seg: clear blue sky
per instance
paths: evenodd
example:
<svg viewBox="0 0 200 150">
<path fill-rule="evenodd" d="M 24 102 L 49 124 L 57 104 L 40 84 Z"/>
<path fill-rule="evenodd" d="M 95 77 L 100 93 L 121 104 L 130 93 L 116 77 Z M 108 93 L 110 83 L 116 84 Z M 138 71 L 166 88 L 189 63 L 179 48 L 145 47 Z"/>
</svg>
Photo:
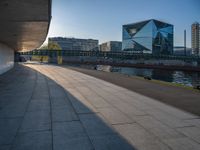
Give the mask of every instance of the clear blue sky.
<svg viewBox="0 0 200 150">
<path fill-rule="evenodd" d="M 191 24 L 196 21 L 200 22 L 200 0 L 53 0 L 52 9 L 52 21 L 51 23 L 48 37 L 59 36 L 69 37 L 84 38 L 89 38 L 98 39 L 100 43 L 112 40 L 122 40 L 122 25 L 136 22 L 149 19 L 156 19 L 170 23 L 174 25 L 174 45 L 183 45 L 183 37 L 184 29 L 188 30 L 187 31 L 187 46 L 190 47 L 191 45 Z"/>
</svg>

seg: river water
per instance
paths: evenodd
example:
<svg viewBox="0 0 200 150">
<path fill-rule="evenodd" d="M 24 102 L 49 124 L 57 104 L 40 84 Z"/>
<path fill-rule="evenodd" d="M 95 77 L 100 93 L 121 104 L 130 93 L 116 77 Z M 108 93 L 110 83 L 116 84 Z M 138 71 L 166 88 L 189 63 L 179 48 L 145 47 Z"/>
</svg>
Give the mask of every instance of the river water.
<svg viewBox="0 0 200 150">
<path fill-rule="evenodd" d="M 200 85 L 200 72 L 195 72 L 177 71 L 168 70 L 158 69 L 147 69 L 141 68 L 123 67 L 116 67 L 101 65 L 97 65 L 96 69 L 99 70 L 109 72 L 115 72 L 128 75 L 131 76 L 138 76 L 142 77 L 147 76 L 151 77 L 153 79 L 169 82 L 174 83 L 178 83 L 183 85 L 190 86 Z"/>
</svg>

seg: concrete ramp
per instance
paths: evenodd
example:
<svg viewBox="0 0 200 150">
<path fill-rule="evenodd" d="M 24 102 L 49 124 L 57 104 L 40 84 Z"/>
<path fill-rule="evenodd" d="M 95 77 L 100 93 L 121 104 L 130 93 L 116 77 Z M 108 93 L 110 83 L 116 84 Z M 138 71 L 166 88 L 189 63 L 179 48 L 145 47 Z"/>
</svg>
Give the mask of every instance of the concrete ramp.
<svg viewBox="0 0 200 150">
<path fill-rule="evenodd" d="M 0 3 L 0 42 L 1 42 L 7 45 L 13 49 L 17 51 L 20 50 L 25 51 L 34 49 L 39 47 L 44 41 L 48 32 L 51 16 L 51 0 L 1 0 Z"/>
</svg>

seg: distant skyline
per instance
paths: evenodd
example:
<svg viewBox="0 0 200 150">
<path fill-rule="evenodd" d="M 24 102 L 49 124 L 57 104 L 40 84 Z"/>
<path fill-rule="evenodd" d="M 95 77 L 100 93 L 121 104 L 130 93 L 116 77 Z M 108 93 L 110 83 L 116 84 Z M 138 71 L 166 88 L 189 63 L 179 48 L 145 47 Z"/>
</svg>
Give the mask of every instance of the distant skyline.
<svg viewBox="0 0 200 150">
<path fill-rule="evenodd" d="M 49 31 L 48 37 L 60 36 L 65 37 L 70 37 L 92 39 L 98 39 L 100 43 L 108 41 L 122 41 L 122 25 L 136 22 L 151 19 L 155 19 L 163 21 L 174 25 L 174 46 L 183 46 L 184 36 L 184 28 L 187 32 L 187 47 L 191 47 L 191 24 L 195 22 L 200 22 L 200 0 L 146 0 L 52 0 L 52 19 Z"/>
</svg>

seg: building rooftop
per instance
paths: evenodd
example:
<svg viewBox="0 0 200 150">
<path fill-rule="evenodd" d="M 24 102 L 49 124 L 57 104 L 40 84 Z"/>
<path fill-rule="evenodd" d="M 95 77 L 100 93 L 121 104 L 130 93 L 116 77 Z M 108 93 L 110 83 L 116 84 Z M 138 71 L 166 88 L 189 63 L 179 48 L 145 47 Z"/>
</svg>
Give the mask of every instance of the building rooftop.
<svg viewBox="0 0 200 150">
<path fill-rule="evenodd" d="M 123 25 L 124 26 L 128 26 L 133 25 L 140 24 L 144 22 L 155 21 L 168 24 L 168 25 L 172 25 L 172 24 L 162 21 L 154 19 L 149 19 L 147 20 L 141 21 L 133 23 L 131 23 Z"/>
<path fill-rule="evenodd" d="M 92 40 L 99 41 L 96 39 L 85 39 L 81 38 L 69 37 L 49 37 L 49 39 L 55 39 L 53 40 L 57 39 L 68 40 L 68 39 L 81 40 Z"/>
<path fill-rule="evenodd" d="M 122 41 L 109 41 L 105 42 L 100 43 L 102 44 L 110 42 L 115 42 L 122 43 Z"/>
</svg>

